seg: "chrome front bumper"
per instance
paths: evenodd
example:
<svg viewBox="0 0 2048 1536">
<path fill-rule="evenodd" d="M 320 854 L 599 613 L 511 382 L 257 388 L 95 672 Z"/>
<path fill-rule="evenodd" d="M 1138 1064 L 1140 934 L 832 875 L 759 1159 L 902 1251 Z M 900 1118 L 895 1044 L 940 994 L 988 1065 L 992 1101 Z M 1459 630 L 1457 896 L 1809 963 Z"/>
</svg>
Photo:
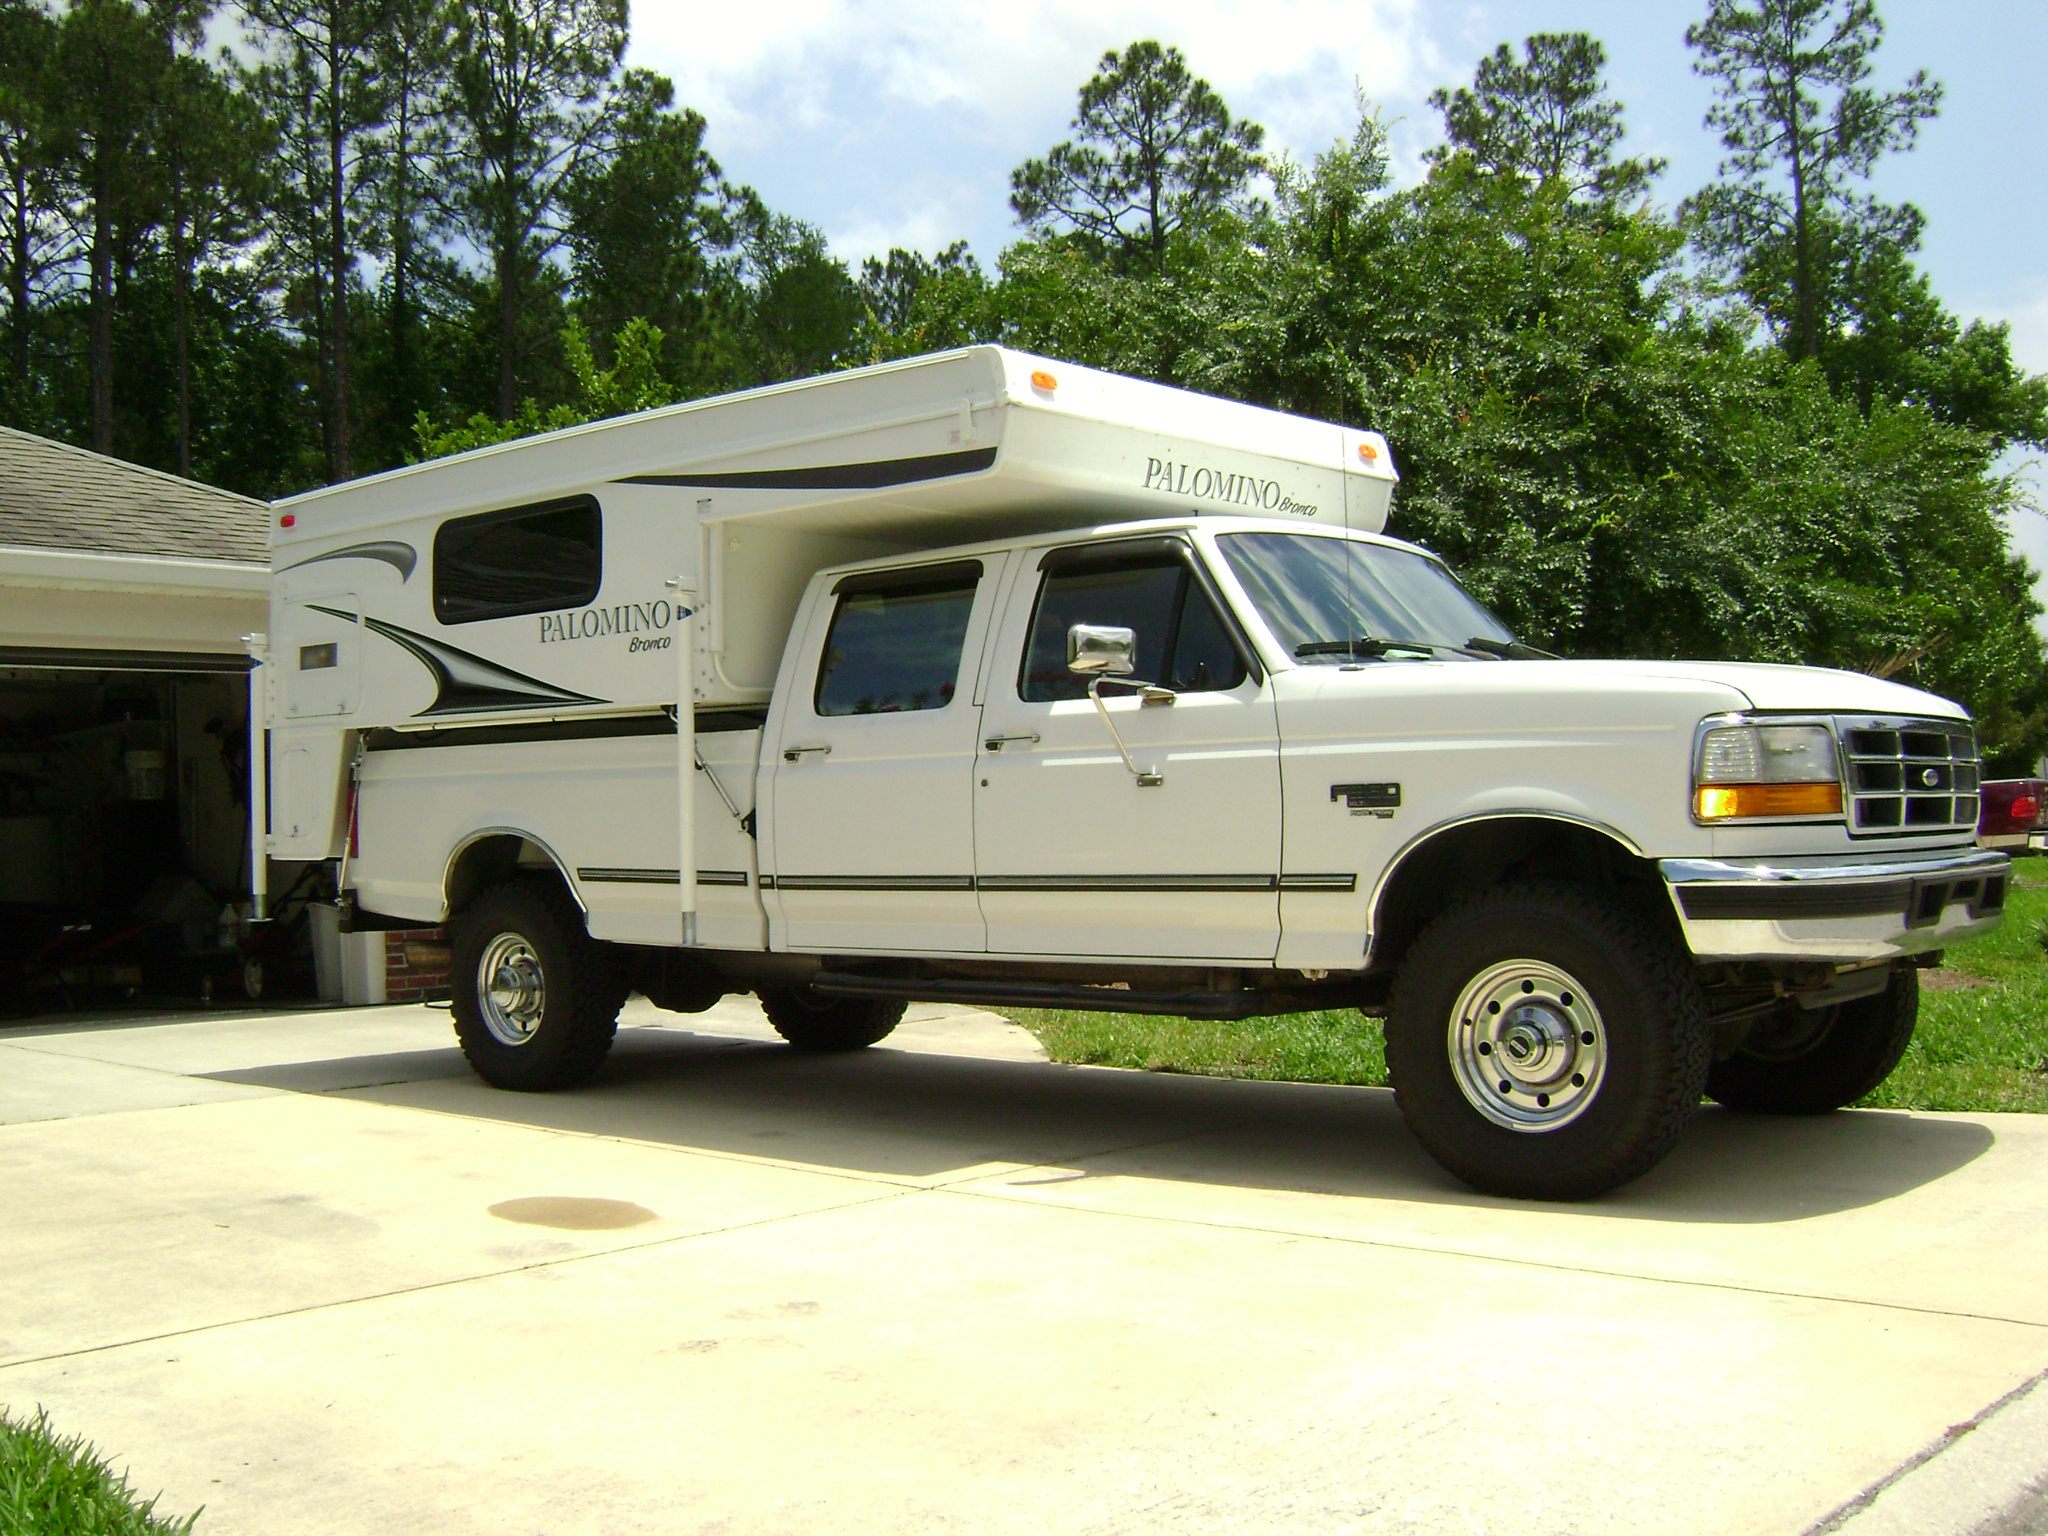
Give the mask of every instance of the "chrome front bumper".
<svg viewBox="0 0 2048 1536">
<path fill-rule="evenodd" d="M 1854 854 L 1756 859 L 1665 859 L 1658 862 L 1688 943 L 1696 959 L 1867 961 L 1926 952 L 1996 928 L 2003 911 L 2011 861 L 2002 853 L 1972 848 L 1913 854 Z"/>
</svg>

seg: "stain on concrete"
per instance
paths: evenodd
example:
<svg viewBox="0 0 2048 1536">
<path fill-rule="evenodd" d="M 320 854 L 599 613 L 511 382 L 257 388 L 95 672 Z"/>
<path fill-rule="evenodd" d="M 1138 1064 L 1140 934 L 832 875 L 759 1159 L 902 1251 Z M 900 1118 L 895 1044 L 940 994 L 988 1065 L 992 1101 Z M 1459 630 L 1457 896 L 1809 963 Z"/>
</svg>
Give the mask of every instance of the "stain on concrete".
<svg viewBox="0 0 2048 1536">
<path fill-rule="evenodd" d="M 656 1213 L 635 1203 L 601 1198 L 558 1196 L 538 1196 L 507 1200 L 488 1207 L 489 1214 L 502 1220 L 563 1230 L 591 1231 L 627 1228 L 658 1220 Z"/>
</svg>

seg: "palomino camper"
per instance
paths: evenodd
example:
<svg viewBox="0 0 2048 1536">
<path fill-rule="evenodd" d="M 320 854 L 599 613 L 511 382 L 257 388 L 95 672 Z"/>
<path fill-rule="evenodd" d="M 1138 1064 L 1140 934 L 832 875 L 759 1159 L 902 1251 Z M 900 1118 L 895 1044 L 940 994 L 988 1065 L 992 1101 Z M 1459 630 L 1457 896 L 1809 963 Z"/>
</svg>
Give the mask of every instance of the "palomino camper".
<svg viewBox="0 0 2048 1536">
<path fill-rule="evenodd" d="M 1433 1154 L 1482 1188 L 1564 1197 L 1612 1188 L 1662 1156 L 1705 1091 L 1749 1108 L 1813 1111 L 1853 1101 L 1891 1071 L 1913 1027 L 1918 963 L 1999 919 L 2006 861 L 1974 848 L 1976 750 L 1966 715 L 1950 702 L 1854 674 L 1730 664 L 1558 662 L 1519 644 L 1430 554 L 1383 534 L 1397 475 L 1381 436 L 978 346 L 598 423 L 342 484 L 275 505 L 269 666 L 272 857 L 327 862 L 353 922 L 450 925 L 456 1029 L 475 1069 L 505 1088 L 571 1087 L 597 1070 L 630 990 L 685 1011 L 749 990 L 796 1046 L 850 1050 L 883 1038 L 910 999 L 1095 1007 L 1227 1018 L 1336 1006 L 1383 1014 L 1402 1109 Z"/>
</svg>

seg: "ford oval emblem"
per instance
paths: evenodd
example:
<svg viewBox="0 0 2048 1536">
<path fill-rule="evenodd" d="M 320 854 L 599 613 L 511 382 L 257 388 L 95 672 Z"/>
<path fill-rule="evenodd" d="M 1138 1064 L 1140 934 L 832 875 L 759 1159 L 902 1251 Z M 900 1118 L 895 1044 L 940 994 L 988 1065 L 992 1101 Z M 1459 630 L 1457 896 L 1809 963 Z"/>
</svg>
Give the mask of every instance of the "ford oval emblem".
<svg viewBox="0 0 2048 1536">
<path fill-rule="evenodd" d="M 1929 768 L 1924 770 L 1921 776 L 1923 785 L 1929 788 L 1936 787 L 1940 781 L 1940 775 L 1937 769 Z"/>
</svg>

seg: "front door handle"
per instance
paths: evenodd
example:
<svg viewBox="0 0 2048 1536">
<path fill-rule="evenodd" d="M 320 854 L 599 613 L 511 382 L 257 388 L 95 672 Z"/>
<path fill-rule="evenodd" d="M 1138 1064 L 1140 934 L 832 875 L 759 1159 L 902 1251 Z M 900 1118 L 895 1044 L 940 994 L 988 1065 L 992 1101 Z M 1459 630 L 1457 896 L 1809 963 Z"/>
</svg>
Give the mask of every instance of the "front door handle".
<svg viewBox="0 0 2048 1536">
<path fill-rule="evenodd" d="M 1021 742 L 1039 743 L 1040 733 L 1030 732 L 991 736 L 986 738 L 984 742 L 985 749 L 990 753 L 1000 752 L 1006 743 Z"/>
<path fill-rule="evenodd" d="M 786 763 L 797 763 L 807 754 L 829 755 L 833 749 L 827 744 L 818 744 L 793 747 L 785 749 L 782 755 Z"/>
</svg>

